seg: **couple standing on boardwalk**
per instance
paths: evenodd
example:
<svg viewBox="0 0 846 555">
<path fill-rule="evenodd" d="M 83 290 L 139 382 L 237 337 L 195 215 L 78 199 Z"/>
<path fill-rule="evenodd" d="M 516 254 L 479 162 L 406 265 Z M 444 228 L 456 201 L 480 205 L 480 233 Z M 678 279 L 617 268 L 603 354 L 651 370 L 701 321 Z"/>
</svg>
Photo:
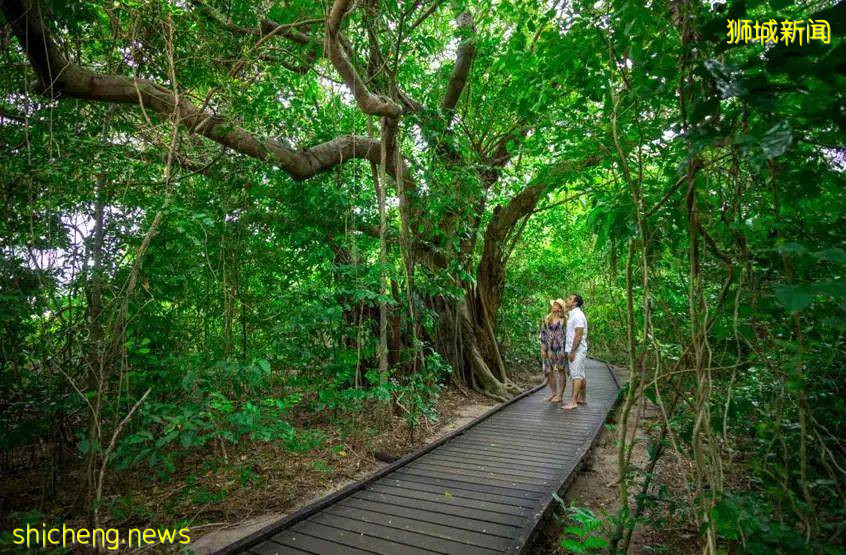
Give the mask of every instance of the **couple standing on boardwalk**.
<svg viewBox="0 0 846 555">
<path fill-rule="evenodd" d="M 586 403 L 586 385 L 585 364 L 588 347 L 587 338 L 588 334 L 586 317 L 581 309 L 584 301 L 580 295 L 572 294 L 566 300 L 560 299 L 550 300 L 551 311 L 542 321 L 539 335 L 543 368 L 551 394 L 546 400 L 552 402 L 562 402 L 568 373 L 573 382 L 571 402 L 562 406 L 563 409 L 570 410 Z"/>
</svg>

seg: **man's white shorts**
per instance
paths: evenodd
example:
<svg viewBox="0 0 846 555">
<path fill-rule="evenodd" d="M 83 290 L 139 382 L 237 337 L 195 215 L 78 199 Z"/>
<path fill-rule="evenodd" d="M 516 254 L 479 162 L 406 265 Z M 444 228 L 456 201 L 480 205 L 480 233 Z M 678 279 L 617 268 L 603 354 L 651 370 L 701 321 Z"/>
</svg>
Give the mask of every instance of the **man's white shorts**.
<svg viewBox="0 0 846 555">
<path fill-rule="evenodd" d="M 585 379 L 585 372 L 586 352 L 577 352 L 573 361 L 569 361 L 569 374 L 571 379 Z"/>
</svg>

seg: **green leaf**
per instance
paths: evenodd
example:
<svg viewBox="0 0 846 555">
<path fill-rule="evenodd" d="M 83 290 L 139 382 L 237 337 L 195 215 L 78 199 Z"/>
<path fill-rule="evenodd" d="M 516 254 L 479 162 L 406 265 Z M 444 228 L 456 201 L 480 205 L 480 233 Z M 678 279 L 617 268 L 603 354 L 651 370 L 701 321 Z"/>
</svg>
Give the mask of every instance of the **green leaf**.
<svg viewBox="0 0 846 555">
<path fill-rule="evenodd" d="M 578 537 L 583 538 L 589 534 L 589 531 L 582 528 L 571 526 L 566 527 L 563 531 L 566 534 L 570 534 Z"/>
<path fill-rule="evenodd" d="M 591 531 L 593 531 L 597 529 L 601 526 L 601 522 L 599 521 L 600 520 L 595 518 L 586 522 L 585 521 L 585 526 L 586 530 Z"/>
<path fill-rule="evenodd" d="M 580 543 L 570 539 L 566 538 L 562 540 L 560 545 L 564 548 L 575 553 L 586 553 L 587 549 Z"/>
<path fill-rule="evenodd" d="M 818 251 L 813 253 L 813 256 L 818 259 L 836 263 L 838 264 L 842 264 L 846 263 L 846 251 L 839 248 L 831 248 Z"/>
<path fill-rule="evenodd" d="M 712 59 L 705 62 L 705 66 L 712 76 L 722 97 L 722 98 L 741 97 L 746 95 L 748 91 L 744 85 L 737 79 L 734 68 Z"/>
<path fill-rule="evenodd" d="M 776 298 L 790 313 L 800 311 L 812 302 L 815 293 L 813 287 L 806 285 L 792 285 L 778 284 L 773 287 Z"/>
<path fill-rule="evenodd" d="M 826 280 L 817 282 L 812 285 L 815 292 L 833 297 L 835 298 L 846 297 L 846 281 L 835 279 L 833 280 Z"/>
<path fill-rule="evenodd" d="M 789 253 L 802 254 L 807 252 L 807 248 L 803 245 L 795 242 L 786 242 L 778 247 L 778 251 L 782 253 Z"/>
<path fill-rule="evenodd" d="M 713 506 L 711 512 L 711 516 L 721 534 L 729 539 L 739 539 L 740 533 L 738 519 L 738 508 L 731 500 L 725 500 Z"/>
<path fill-rule="evenodd" d="M 589 549 L 603 549 L 609 546 L 608 541 L 604 538 L 596 536 L 591 536 L 584 540 L 584 546 Z"/>
</svg>

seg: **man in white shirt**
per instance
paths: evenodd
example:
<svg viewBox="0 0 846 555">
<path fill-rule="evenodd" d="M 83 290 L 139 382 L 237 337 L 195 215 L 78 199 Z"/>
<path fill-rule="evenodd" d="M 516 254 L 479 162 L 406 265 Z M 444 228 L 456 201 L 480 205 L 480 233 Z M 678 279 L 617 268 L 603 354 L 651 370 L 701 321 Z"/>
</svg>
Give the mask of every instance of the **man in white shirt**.
<svg viewBox="0 0 846 555">
<path fill-rule="evenodd" d="M 586 385 L 585 364 L 588 348 L 588 327 L 586 318 L 582 310 L 583 300 L 580 295 L 572 294 L 566 300 L 568 311 L 568 317 L 565 342 L 565 351 L 568 357 L 569 365 L 569 371 L 573 386 L 571 402 L 561 408 L 569 410 L 576 408 L 580 404 L 586 404 Z"/>
</svg>

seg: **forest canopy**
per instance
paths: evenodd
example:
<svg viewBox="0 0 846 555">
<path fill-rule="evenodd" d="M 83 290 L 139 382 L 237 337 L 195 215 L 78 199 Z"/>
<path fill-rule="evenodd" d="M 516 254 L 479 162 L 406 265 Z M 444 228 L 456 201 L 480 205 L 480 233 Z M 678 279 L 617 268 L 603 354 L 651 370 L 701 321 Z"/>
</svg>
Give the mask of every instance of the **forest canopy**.
<svg viewBox="0 0 846 555">
<path fill-rule="evenodd" d="M 237 0 L 0 1 L 0 184 L 0 441 L 3 475 L 24 476 L 21 488 L 4 491 L 4 525 L 63 506 L 63 518 L 129 524 L 196 518 L 190 504 L 206 505 L 198 521 L 215 521 L 233 487 L 247 487 L 259 478 L 234 456 L 265 445 L 298 454 L 332 443 L 314 423 L 371 414 L 375 429 L 402 418 L 410 429 L 437 418 L 437 399 L 449 387 L 506 401 L 526 386 L 517 375 L 539 371 L 537 328 L 552 299 L 580 293 L 591 324 L 591 354 L 627 368 L 628 378 L 615 419 L 621 510 L 606 520 L 610 549 L 626 551 L 635 526 L 661 526 L 661 510 L 687 523 L 706 552 L 729 549 L 821 552 L 844 545 L 844 391 L 846 114 L 846 13 L 841 2 L 549 0 L 247 1 Z M 827 21 L 830 41 L 731 44 L 728 20 Z M 133 509 L 133 500 L 158 484 L 194 480 L 197 461 L 235 473 L 241 486 L 186 490 L 161 512 Z M 651 470 L 668 452 L 685 462 L 684 503 L 656 506 Z M 635 443 L 648 442 L 649 464 L 639 468 L 629 460 Z M 648 425 L 638 416 L 646 405 L 659 408 L 661 417 Z"/>
</svg>

